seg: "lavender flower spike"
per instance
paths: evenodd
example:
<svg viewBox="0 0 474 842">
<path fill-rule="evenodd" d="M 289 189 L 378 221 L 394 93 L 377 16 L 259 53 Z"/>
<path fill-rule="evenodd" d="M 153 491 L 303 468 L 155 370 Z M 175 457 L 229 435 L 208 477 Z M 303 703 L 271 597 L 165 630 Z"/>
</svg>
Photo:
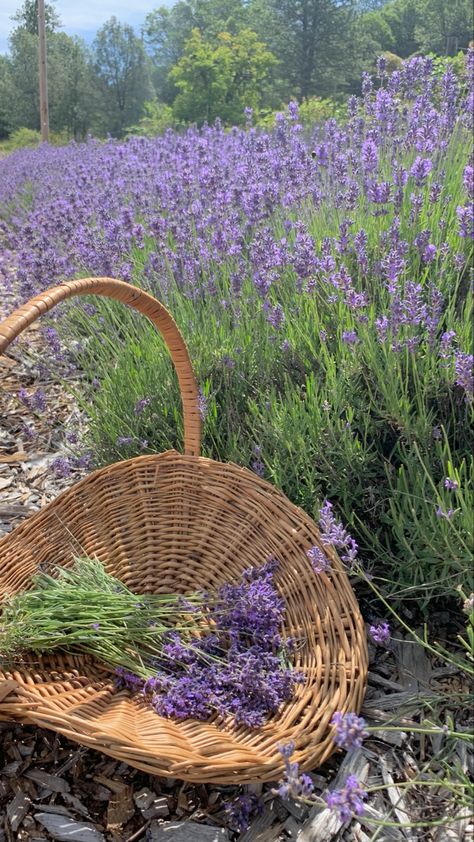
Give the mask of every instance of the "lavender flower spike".
<svg viewBox="0 0 474 842">
<path fill-rule="evenodd" d="M 285 745 L 279 745 L 278 750 L 284 759 L 285 765 L 285 770 L 283 779 L 280 783 L 276 792 L 284 799 L 291 797 L 296 798 L 304 798 L 310 796 L 314 790 L 314 786 L 310 776 L 304 773 L 300 774 L 298 762 L 290 762 L 290 759 L 295 749 L 295 744 L 293 741 Z"/>
<path fill-rule="evenodd" d="M 337 746 L 348 751 L 361 747 L 364 738 L 368 736 L 368 732 L 366 729 L 366 722 L 363 717 L 359 717 L 354 713 L 344 714 L 338 710 L 332 717 L 331 723 L 336 729 L 334 740 Z"/>
<path fill-rule="evenodd" d="M 317 546 L 312 546 L 306 553 L 307 556 L 315 573 L 320 574 L 329 570 L 331 565 L 331 562 L 327 555 Z"/>
<path fill-rule="evenodd" d="M 369 628 L 369 635 L 374 643 L 380 646 L 387 647 L 389 643 L 391 636 L 390 626 L 387 622 L 383 622 L 376 625 L 371 625 Z"/>
<path fill-rule="evenodd" d="M 326 795 L 326 802 L 329 808 L 337 813 L 342 822 L 348 822 L 354 814 L 358 816 L 362 815 L 364 811 L 364 801 L 367 797 L 367 793 L 361 786 L 355 775 L 349 775 L 344 786 L 341 790 L 337 790 L 330 792 Z"/>
</svg>

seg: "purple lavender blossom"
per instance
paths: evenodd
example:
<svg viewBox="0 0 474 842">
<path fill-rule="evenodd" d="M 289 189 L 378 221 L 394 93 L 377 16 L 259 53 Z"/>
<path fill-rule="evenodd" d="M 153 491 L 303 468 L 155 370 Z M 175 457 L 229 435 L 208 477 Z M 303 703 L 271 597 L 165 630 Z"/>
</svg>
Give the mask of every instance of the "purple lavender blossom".
<svg viewBox="0 0 474 842">
<path fill-rule="evenodd" d="M 423 186 L 433 166 L 431 159 L 417 156 L 411 168 L 410 173 L 415 180 L 415 182 L 419 187 Z"/>
<path fill-rule="evenodd" d="M 455 513 L 454 509 L 449 508 L 445 510 L 440 506 L 439 505 L 436 509 L 436 515 L 437 517 L 442 519 L 451 520 Z"/>
<path fill-rule="evenodd" d="M 456 212 L 458 219 L 460 233 L 461 237 L 468 239 L 474 239 L 474 206 L 471 201 L 464 206 L 459 206 L 456 208 Z"/>
<path fill-rule="evenodd" d="M 330 724 L 336 727 L 336 732 L 334 738 L 336 745 L 349 751 L 356 748 L 360 748 L 364 739 L 368 734 L 366 727 L 367 724 L 364 718 L 358 716 L 354 713 L 348 713 L 344 714 L 339 711 L 334 713 Z"/>
<path fill-rule="evenodd" d="M 456 384 L 463 388 L 466 393 L 467 398 L 472 398 L 474 393 L 474 357 L 472 354 L 464 353 L 460 351 L 455 351 L 455 356 L 454 360 L 455 364 L 455 380 Z"/>
<path fill-rule="evenodd" d="M 275 329 L 280 329 L 285 321 L 285 315 L 282 307 L 280 304 L 276 304 L 269 312 L 267 316 L 267 322 L 272 325 Z"/>
<path fill-rule="evenodd" d="M 328 556 L 317 546 L 312 546 L 306 553 L 307 556 L 315 573 L 319 574 L 328 571 L 331 566 L 331 562 Z"/>
<path fill-rule="evenodd" d="M 146 397 L 139 399 L 136 403 L 134 407 L 134 414 L 138 416 L 142 415 L 146 408 L 150 405 L 151 401 L 151 397 Z"/>
<path fill-rule="evenodd" d="M 470 198 L 474 198 L 474 167 L 468 163 L 465 168 L 463 174 L 463 184 L 467 194 Z"/>
<path fill-rule="evenodd" d="M 371 139 L 367 139 L 362 146 L 361 159 L 364 167 L 367 172 L 372 172 L 376 170 L 378 166 L 378 152 L 376 144 Z"/>
<path fill-rule="evenodd" d="M 323 543 L 326 544 L 332 544 L 338 549 L 346 551 L 341 554 L 341 559 L 352 566 L 357 558 L 358 548 L 356 541 L 352 538 L 344 527 L 334 517 L 332 504 L 327 499 L 320 510 L 320 517 L 319 526 Z"/>
<path fill-rule="evenodd" d="M 200 418 L 203 423 L 206 418 L 208 410 L 208 400 L 201 388 L 200 387 L 198 397 L 198 409 Z"/>
<path fill-rule="evenodd" d="M 279 784 L 277 792 L 282 799 L 295 798 L 308 798 L 314 792 L 314 785 L 309 775 L 299 773 L 299 765 L 297 761 L 290 762 L 295 749 L 295 744 L 293 741 L 285 745 L 279 745 L 278 749 L 284 760 L 285 768 L 283 779 Z"/>
<path fill-rule="evenodd" d="M 116 440 L 116 447 L 130 446 L 135 440 L 133 436 L 119 436 Z"/>
<path fill-rule="evenodd" d="M 263 811 L 263 801 L 254 793 L 245 793 L 240 795 L 233 801 L 225 805 L 225 809 L 227 821 L 229 828 L 243 834 L 249 827 L 252 817 L 260 815 Z"/>
<path fill-rule="evenodd" d="M 457 490 L 459 487 L 457 480 L 446 477 L 444 481 L 444 487 L 449 490 Z"/>
<path fill-rule="evenodd" d="M 52 469 L 56 475 L 61 477 L 66 478 L 70 476 L 72 467 L 70 459 L 67 457 L 57 457 L 51 464 Z"/>
<path fill-rule="evenodd" d="M 391 632 L 389 624 L 385 621 L 369 627 L 369 635 L 374 643 L 380 646 L 387 647 L 390 641 L 391 637 Z"/>
<path fill-rule="evenodd" d="M 349 821 L 353 815 L 359 816 L 363 815 L 364 809 L 364 801 L 367 797 L 367 793 L 361 786 L 355 775 L 350 775 L 346 780 L 344 787 L 342 789 L 327 793 L 326 798 L 326 802 L 329 808 L 338 814 L 341 821 L 345 823 Z"/>
<path fill-rule="evenodd" d="M 352 330 L 350 331 L 343 331 L 342 336 L 342 340 L 344 344 L 349 345 L 356 345 L 359 340 L 356 331 Z"/>
</svg>

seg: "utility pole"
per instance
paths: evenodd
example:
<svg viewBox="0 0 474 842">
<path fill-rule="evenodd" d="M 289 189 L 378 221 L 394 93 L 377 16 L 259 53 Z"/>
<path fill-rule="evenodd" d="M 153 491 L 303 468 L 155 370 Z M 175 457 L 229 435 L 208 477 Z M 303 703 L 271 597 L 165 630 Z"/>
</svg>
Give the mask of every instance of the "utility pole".
<svg viewBox="0 0 474 842">
<path fill-rule="evenodd" d="M 38 33 L 39 39 L 39 84 L 40 106 L 40 118 L 41 140 L 47 142 L 49 139 L 49 121 L 48 100 L 47 77 L 46 44 L 45 15 L 44 0 L 37 0 Z"/>
</svg>

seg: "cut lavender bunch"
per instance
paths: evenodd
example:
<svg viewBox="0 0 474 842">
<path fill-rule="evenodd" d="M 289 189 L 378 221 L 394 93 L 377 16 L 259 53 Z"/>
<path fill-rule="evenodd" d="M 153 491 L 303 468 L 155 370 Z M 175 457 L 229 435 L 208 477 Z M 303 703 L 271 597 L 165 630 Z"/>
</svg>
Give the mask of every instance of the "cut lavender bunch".
<svg viewBox="0 0 474 842">
<path fill-rule="evenodd" d="M 114 670 L 117 687 L 144 694 L 156 712 L 165 717 L 206 719 L 214 713 L 234 717 L 236 724 L 257 728 L 286 701 L 292 697 L 296 684 L 304 678 L 292 668 L 289 661 L 290 645 L 285 645 L 280 632 L 285 606 L 272 581 L 278 565 L 275 561 L 245 571 L 239 584 L 224 584 L 215 594 L 167 595 L 137 595 L 105 571 L 99 561 L 78 558 L 70 569 L 61 568 L 54 577 L 42 572 L 35 577 L 32 590 L 20 593 L 7 601 L 2 614 L 0 632 L 0 662 L 7 666 L 30 651 L 43 653 L 58 649 L 79 651 L 93 655 Z"/>
</svg>

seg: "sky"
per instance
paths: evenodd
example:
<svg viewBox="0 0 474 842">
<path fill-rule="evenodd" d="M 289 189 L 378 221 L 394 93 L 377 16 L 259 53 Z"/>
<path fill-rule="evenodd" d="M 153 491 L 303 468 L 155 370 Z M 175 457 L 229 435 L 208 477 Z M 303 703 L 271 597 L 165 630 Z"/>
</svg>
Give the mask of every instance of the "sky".
<svg viewBox="0 0 474 842">
<path fill-rule="evenodd" d="M 62 30 L 69 35 L 78 35 L 90 43 L 99 27 L 114 14 L 122 23 L 128 23 L 138 29 L 148 12 L 162 5 L 168 6 L 173 5 L 173 0 L 122 0 L 122 2 L 115 0 L 59 0 L 54 4 L 63 25 Z M 8 49 L 8 36 L 14 25 L 11 18 L 22 5 L 22 0 L 0 0 L 0 53 L 5 53 Z"/>
</svg>

